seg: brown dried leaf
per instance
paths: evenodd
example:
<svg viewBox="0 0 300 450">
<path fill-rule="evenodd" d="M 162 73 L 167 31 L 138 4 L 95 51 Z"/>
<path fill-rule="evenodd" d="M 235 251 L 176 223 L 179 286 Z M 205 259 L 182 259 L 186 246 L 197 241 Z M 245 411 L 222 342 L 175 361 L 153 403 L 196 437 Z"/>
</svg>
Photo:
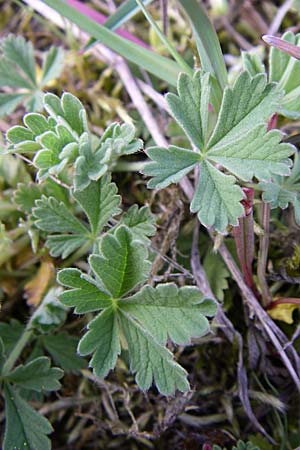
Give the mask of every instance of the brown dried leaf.
<svg viewBox="0 0 300 450">
<path fill-rule="evenodd" d="M 25 296 L 27 300 L 27 304 L 35 306 L 38 306 L 42 298 L 44 293 L 55 273 L 54 265 L 51 259 L 47 259 L 42 262 L 36 274 L 32 279 L 27 282 L 24 288 L 25 290 Z"/>
</svg>

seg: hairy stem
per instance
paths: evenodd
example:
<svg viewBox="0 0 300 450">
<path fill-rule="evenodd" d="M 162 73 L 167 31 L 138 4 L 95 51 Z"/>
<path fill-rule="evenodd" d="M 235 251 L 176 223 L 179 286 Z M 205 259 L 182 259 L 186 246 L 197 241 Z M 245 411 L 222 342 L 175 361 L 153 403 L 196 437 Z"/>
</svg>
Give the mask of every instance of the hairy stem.
<svg viewBox="0 0 300 450">
<path fill-rule="evenodd" d="M 265 308 L 269 306 L 272 301 L 272 297 L 266 280 L 266 271 L 268 255 L 269 243 L 270 212 L 270 204 L 262 201 L 261 208 L 261 224 L 265 233 L 259 238 L 259 247 L 258 262 L 257 273 L 261 290 L 262 299 L 262 303 Z"/>
<path fill-rule="evenodd" d="M 254 190 L 253 188 L 242 188 L 246 198 L 242 201 L 246 216 L 239 218 L 239 225 L 233 228 L 233 232 L 235 240 L 236 248 L 244 279 L 247 285 L 254 293 L 258 298 L 259 296 L 253 277 L 252 267 L 254 256 L 254 227 L 253 212 Z"/>
</svg>

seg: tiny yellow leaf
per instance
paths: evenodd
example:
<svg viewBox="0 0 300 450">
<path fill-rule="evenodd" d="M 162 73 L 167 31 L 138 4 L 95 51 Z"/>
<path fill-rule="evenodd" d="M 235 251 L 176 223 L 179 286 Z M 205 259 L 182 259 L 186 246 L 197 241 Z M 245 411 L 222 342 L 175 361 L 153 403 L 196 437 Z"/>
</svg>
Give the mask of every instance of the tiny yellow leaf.
<svg viewBox="0 0 300 450">
<path fill-rule="evenodd" d="M 300 305 L 299 305 L 292 303 L 282 303 L 276 305 L 267 311 L 268 313 L 273 319 L 278 320 L 284 321 L 285 323 L 292 324 L 293 322 L 293 314 L 294 310 L 299 309 L 300 311 Z"/>
<path fill-rule="evenodd" d="M 41 263 L 40 267 L 36 275 L 30 280 L 26 284 L 24 288 L 25 290 L 25 296 L 27 299 L 27 304 L 35 306 L 39 305 L 44 293 L 55 273 L 53 262 L 49 258 Z"/>
</svg>

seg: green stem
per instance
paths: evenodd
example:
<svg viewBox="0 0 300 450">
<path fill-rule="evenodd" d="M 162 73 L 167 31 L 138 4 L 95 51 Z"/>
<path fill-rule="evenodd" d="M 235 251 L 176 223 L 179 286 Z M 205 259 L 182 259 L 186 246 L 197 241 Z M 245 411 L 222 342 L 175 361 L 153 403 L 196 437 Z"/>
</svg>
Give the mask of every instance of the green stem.
<svg viewBox="0 0 300 450">
<path fill-rule="evenodd" d="M 29 322 L 26 328 L 10 354 L 3 367 L 3 375 L 5 375 L 9 373 L 14 366 L 24 348 L 27 344 L 31 338 L 33 333 L 33 329 L 31 327 L 31 322 Z"/>
</svg>

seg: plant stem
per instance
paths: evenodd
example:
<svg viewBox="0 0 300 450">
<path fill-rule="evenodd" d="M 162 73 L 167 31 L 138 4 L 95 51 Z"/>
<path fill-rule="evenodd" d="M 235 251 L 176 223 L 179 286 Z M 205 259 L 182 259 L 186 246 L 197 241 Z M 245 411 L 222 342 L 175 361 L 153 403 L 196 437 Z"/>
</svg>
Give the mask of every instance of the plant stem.
<svg viewBox="0 0 300 450">
<path fill-rule="evenodd" d="M 272 301 L 272 299 L 266 279 L 266 269 L 268 256 L 269 240 L 270 213 L 270 204 L 262 201 L 261 208 L 261 224 L 265 233 L 259 238 L 259 247 L 258 262 L 257 273 L 260 285 L 262 297 L 262 303 L 265 308 L 269 306 Z"/>
<path fill-rule="evenodd" d="M 253 211 L 254 189 L 250 188 L 242 188 L 246 198 L 242 202 L 245 212 L 245 216 L 238 219 L 239 224 L 233 228 L 233 232 L 235 240 L 236 248 L 237 253 L 245 281 L 257 298 L 259 295 L 253 277 L 252 267 L 254 256 L 254 228 Z"/>
<path fill-rule="evenodd" d="M 3 367 L 3 375 L 5 375 L 9 373 L 15 364 L 20 355 L 27 344 L 31 338 L 33 333 L 33 329 L 31 327 L 31 322 L 29 322 L 26 328 L 18 341 L 10 354 Z"/>
</svg>

